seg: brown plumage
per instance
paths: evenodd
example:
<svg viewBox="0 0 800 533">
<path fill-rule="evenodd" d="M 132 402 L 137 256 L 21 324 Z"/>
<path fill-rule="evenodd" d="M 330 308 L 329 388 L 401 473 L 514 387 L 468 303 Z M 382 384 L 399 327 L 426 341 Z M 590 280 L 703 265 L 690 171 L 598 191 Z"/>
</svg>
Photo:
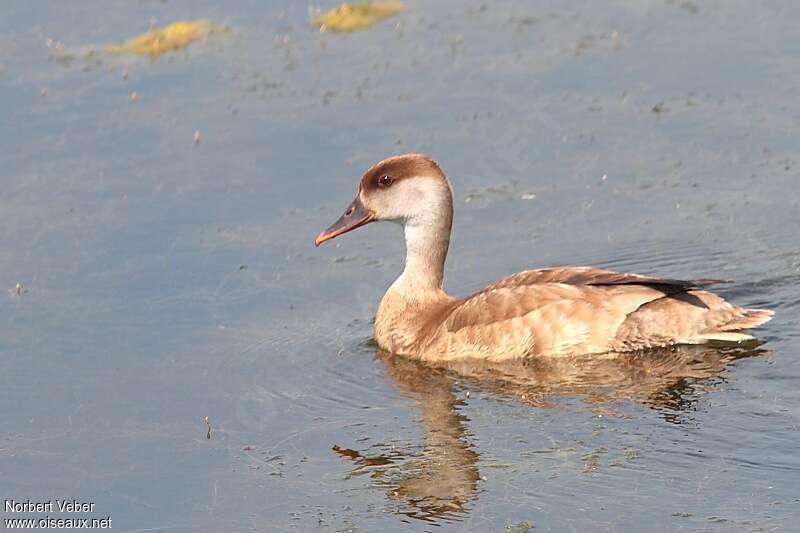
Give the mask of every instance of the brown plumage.
<svg viewBox="0 0 800 533">
<path fill-rule="evenodd" d="M 358 195 L 340 219 L 316 238 L 316 245 L 375 220 L 397 221 L 404 226 L 407 252 L 404 272 L 385 293 L 376 315 L 375 336 L 379 346 L 394 353 L 431 361 L 474 357 L 495 361 L 534 356 L 563 356 L 628 351 L 679 344 L 702 344 L 710 341 L 737 342 L 753 338 L 744 331 L 762 324 L 772 318 L 773 311 L 740 308 L 703 289 L 716 280 L 686 281 L 620 273 L 591 267 L 561 267 L 526 271 L 508 276 L 465 298 L 456 300 L 442 290 L 443 269 L 449 243 L 453 209 L 451 185 L 437 163 L 423 154 L 407 154 L 386 159 L 369 169 L 361 179 Z"/>
</svg>

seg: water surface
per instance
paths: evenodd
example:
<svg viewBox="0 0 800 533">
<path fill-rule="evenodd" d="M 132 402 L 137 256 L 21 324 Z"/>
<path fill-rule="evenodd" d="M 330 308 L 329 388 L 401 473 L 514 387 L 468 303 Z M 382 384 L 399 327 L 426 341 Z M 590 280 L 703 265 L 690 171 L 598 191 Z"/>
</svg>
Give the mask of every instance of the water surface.
<svg viewBox="0 0 800 533">
<path fill-rule="evenodd" d="M 549 531 L 790 531 L 800 510 L 800 461 L 796 454 L 800 416 L 800 290 L 798 107 L 799 7 L 793 2 L 551 1 L 409 2 L 409 12 L 350 36 L 312 31 L 306 5 L 290 1 L 75 2 L 9 2 L 0 21 L 0 283 L 0 406 L 0 495 L 17 499 L 75 498 L 96 503 L 96 516 L 111 515 L 116 531 L 451 531 L 498 531 L 508 526 Z M 445 287 L 460 296 L 519 269 L 562 264 L 586 264 L 672 277 L 716 277 L 737 280 L 719 291 L 738 304 L 774 308 L 777 317 L 759 332 L 767 343 L 754 350 L 681 350 L 610 360 L 522 364 L 501 369 L 467 365 L 435 370 L 379 353 L 371 342 L 372 316 L 382 293 L 403 266 L 399 229 L 374 225 L 315 250 L 312 238 L 347 206 L 362 171 L 384 156 L 419 150 L 436 156 L 454 183 L 458 206 Z M 162 58 L 84 56 L 88 49 L 140 34 L 149 24 L 196 18 L 226 22 L 235 32 Z"/>
</svg>

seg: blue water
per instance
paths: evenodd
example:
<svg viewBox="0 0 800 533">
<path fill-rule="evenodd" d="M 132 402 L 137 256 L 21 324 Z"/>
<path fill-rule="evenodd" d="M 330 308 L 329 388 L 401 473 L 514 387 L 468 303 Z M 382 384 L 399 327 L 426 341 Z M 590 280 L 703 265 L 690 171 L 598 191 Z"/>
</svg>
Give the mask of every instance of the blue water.
<svg viewBox="0 0 800 533">
<path fill-rule="evenodd" d="M 539 531 L 791 531 L 800 510 L 800 461 L 796 454 L 800 416 L 800 236 L 800 154 L 797 150 L 800 30 L 795 2 L 520 2 L 408 1 L 408 12 L 351 35 L 320 34 L 310 26 L 307 4 L 273 1 L 80 2 L 8 2 L 0 19 L 0 402 L 0 499 L 43 501 L 73 498 L 96 505 L 91 517 L 112 517 L 114 531 L 499 531 L 508 526 Z M 397 228 L 374 225 L 315 250 L 312 237 L 341 214 L 365 168 L 387 155 L 422 150 L 437 158 L 453 182 L 458 206 L 445 287 L 461 295 L 519 269 L 559 264 L 589 264 L 670 277 L 719 277 L 736 280 L 720 293 L 741 305 L 775 308 L 777 317 L 758 333 L 767 342 L 754 352 L 691 351 L 568 365 L 433 369 L 379 354 L 370 340 L 376 303 L 402 267 L 402 239 Z M 234 32 L 155 60 L 104 55 L 102 44 L 127 39 L 157 24 L 198 17 L 227 23 Z"/>
</svg>

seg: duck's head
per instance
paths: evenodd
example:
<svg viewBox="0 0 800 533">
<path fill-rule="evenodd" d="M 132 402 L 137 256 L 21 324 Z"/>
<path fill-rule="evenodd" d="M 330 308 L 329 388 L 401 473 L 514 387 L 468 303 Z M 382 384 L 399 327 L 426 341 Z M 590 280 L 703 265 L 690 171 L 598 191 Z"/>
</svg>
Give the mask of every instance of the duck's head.
<svg viewBox="0 0 800 533">
<path fill-rule="evenodd" d="M 446 222 L 448 229 L 452 216 L 452 194 L 449 182 L 437 163 L 427 155 L 412 153 L 387 158 L 367 170 L 361 179 L 356 197 L 337 221 L 316 237 L 314 245 L 318 246 L 324 242 L 374 221 L 394 221 L 406 225 L 432 225 L 438 222 Z"/>
</svg>

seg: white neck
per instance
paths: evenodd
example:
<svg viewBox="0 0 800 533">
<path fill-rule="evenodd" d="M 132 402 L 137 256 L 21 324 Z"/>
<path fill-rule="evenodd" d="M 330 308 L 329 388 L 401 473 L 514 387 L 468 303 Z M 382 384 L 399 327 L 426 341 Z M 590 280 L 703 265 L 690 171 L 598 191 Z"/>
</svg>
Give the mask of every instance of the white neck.
<svg viewBox="0 0 800 533">
<path fill-rule="evenodd" d="M 405 267 L 402 273 L 392 286 L 393 289 L 404 292 L 409 296 L 430 291 L 438 292 L 442 289 L 445 260 L 448 252 L 452 221 L 452 206 L 441 216 L 428 216 L 406 221 L 404 226 L 406 249 Z"/>
</svg>

